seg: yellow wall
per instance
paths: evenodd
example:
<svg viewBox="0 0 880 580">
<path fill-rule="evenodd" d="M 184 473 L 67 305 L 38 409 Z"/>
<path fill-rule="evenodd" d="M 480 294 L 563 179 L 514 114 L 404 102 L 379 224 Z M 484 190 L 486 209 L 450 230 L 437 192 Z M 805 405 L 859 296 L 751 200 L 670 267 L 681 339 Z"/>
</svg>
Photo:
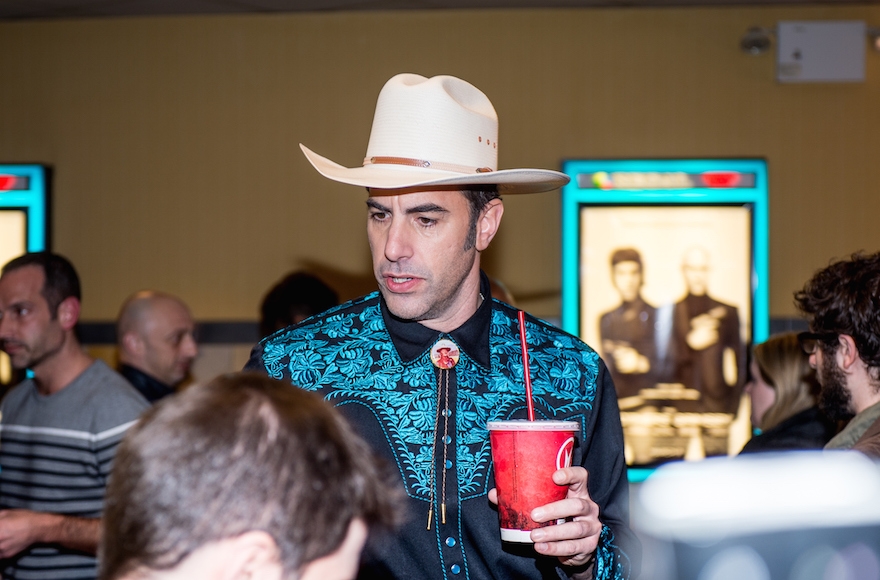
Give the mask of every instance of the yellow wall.
<svg viewBox="0 0 880 580">
<path fill-rule="evenodd" d="M 764 156 L 769 160 L 771 203 L 771 316 L 793 316 L 791 295 L 817 267 L 857 249 L 880 250 L 880 229 L 873 223 L 880 212 L 880 53 L 868 52 L 866 83 L 841 85 L 780 85 L 774 81 L 774 55 L 750 57 L 737 49 L 746 27 L 800 19 L 860 19 L 880 26 L 880 5 L 832 7 L 427 11 L 117 19 L 0 23 L 0 162 L 44 162 L 54 167 L 54 248 L 72 258 L 83 278 L 85 320 L 112 320 L 124 296 L 141 287 L 157 287 L 183 296 L 199 319 L 254 319 L 262 293 L 288 269 L 305 266 L 322 271 L 346 299 L 372 288 L 361 191 L 324 180 L 311 169 L 298 150 L 298 141 L 347 166 L 359 165 L 365 150 L 376 96 L 384 81 L 397 72 L 458 75 L 476 84 L 492 98 L 501 118 L 500 167 L 558 167 L 564 158 Z M 503 230 L 485 259 L 489 270 L 507 283 L 522 305 L 540 316 L 559 316 L 559 194 L 508 197 Z"/>
</svg>

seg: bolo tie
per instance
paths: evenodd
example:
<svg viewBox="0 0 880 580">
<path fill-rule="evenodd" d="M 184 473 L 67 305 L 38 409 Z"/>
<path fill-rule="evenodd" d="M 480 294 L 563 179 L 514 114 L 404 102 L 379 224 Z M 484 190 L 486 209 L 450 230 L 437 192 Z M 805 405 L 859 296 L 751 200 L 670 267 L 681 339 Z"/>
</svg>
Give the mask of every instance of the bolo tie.
<svg viewBox="0 0 880 580">
<path fill-rule="evenodd" d="M 440 524 L 446 524 L 446 479 L 449 441 L 449 418 L 451 414 L 449 406 L 449 375 L 459 360 L 460 354 L 458 346 L 449 339 L 441 339 L 431 348 L 430 355 L 431 361 L 437 369 L 437 412 L 435 416 L 434 434 L 429 481 L 432 483 L 430 501 L 427 519 L 427 530 L 431 529 L 436 498 L 437 481 L 436 472 L 437 438 L 441 417 L 443 424 L 443 466 L 441 480 Z"/>
</svg>

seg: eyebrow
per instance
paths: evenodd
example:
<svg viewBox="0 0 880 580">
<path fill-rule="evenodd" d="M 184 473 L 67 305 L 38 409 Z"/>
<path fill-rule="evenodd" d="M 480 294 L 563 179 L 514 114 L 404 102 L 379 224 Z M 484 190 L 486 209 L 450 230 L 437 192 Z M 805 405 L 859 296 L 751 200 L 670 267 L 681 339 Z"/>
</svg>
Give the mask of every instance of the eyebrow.
<svg viewBox="0 0 880 580">
<path fill-rule="evenodd" d="M 447 213 L 450 211 L 438 204 L 430 203 L 426 203 L 424 204 L 405 209 L 405 214 L 432 213 Z M 392 209 L 386 207 L 372 199 L 367 199 L 367 206 L 377 210 L 390 213 Z"/>
<path fill-rule="evenodd" d="M 385 212 L 390 212 L 390 208 L 388 208 L 380 204 L 371 198 L 368 198 L 366 202 L 367 206 L 374 209 Z"/>
</svg>

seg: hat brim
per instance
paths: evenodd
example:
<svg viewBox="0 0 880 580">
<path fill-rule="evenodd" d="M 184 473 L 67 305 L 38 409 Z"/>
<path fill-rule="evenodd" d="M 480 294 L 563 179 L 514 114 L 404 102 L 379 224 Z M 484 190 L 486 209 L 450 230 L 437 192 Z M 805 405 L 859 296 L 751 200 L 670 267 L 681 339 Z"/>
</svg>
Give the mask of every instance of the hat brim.
<svg viewBox="0 0 880 580">
<path fill-rule="evenodd" d="M 369 165 L 361 167 L 349 168 L 340 165 L 312 151 L 301 143 L 301 149 L 308 160 L 321 175 L 329 179 L 346 184 L 376 189 L 396 189 L 416 187 L 460 185 L 496 185 L 500 194 L 537 193 L 557 189 L 568 183 L 570 179 L 566 174 L 557 171 L 537 169 L 514 169 L 472 174 L 465 174 L 454 172 L 399 165 Z"/>
</svg>

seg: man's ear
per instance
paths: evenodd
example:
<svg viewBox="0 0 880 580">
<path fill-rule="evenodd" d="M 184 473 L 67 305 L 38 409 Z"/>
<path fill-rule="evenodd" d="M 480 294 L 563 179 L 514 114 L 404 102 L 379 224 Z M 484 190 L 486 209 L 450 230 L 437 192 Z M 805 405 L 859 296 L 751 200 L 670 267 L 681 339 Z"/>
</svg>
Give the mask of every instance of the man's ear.
<svg viewBox="0 0 880 580">
<path fill-rule="evenodd" d="M 497 232 L 500 225 L 504 209 L 501 199 L 496 198 L 490 201 L 482 211 L 477 225 L 476 249 L 481 252 L 487 248 Z"/>
<path fill-rule="evenodd" d="M 229 558 L 227 562 L 230 574 L 226 577 L 230 580 L 281 580 L 283 571 L 280 559 L 280 551 L 274 539 L 266 531 L 253 530 L 244 533 L 229 540 L 225 547 Z"/>
<path fill-rule="evenodd" d="M 138 357 L 143 354 L 144 347 L 144 343 L 141 337 L 135 331 L 129 331 L 122 336 L 120 343 L 122 350 L 126 353 Z"/>
<path fill-rule="evenodd" d="M 849 335 L 841 334 L 838 337 L 838 346 L 836 356 L 841 367 L 845 371 L 851 371 L 854 364 L 861 361 L 861 359 L 853 338 Z"/>
<path fill-rule="evenodd" d="M 80 301 L 76 298 L 72 296 L 63 300 L 59 305 L 56 311 L 56 316 L 64 330 L 71 330 L 77 323 L 80 313 Z"/>
</svg>

